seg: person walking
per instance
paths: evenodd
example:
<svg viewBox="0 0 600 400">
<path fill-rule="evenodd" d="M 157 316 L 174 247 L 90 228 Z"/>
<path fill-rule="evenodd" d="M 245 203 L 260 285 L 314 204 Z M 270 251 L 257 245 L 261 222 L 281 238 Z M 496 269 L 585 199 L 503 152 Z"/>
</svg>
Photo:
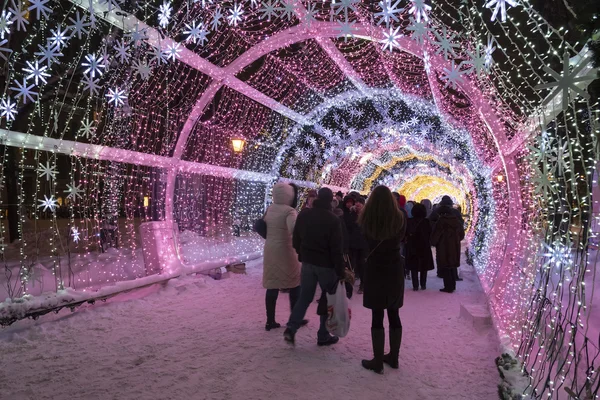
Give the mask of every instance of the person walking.
<svg viewBox="0 0 600 400">
<path fill-rule="evenodd" d="M 268 332 L 281 326 L 275 319 L 276 305 L 280 289 L 284 290 L 289 289 L 290 308 L 293 309 L 298 299 L 300 292 L 300 265 L 298 261 L 296 252 L 292 245 L 292 236 L 297 216 L 296 210 L 298 195 L 298 191 L 295 185 L 283 183 L 276 183 L 273 188 L 272 193 L 273 203 L 269 207 L 264 217 L 267 227 L 267 233 L 264 248 L 263 286 L 266 290 L 266 296 L 265 300 L 267 319 L 265 328 Z"/>
<path fill-rule="evenodd" d="M 434 269 L 434 264 L 431 249 L 430 239 L 432 231 L 430 223 L 426 218 L 427 208 L 422 204 L 416 202 L 412 209 L 413 218 L 408 219 L 406 236 L 407 238 L 406 247 L 406 261 L 405 259 L 406 268 L 411 271 L 413 288 L 415 291 L 419 290 L 419 282 L 422 291 L 426 289 L 427 277 L 427 272 Z"/>
<path fill-rule="evenodd" d="M 295 335 L 301 324 L 307 310 L 314 298 L 317 284 L 321 287 L 322 292 L 333 294 L 338 287 L 338 282 L 344 279 L 343 238 L 341 219 L 332 212 L 333 192 L 328 188 L 320 188 L 312 208 L 301 211 L 297 219 L 292 238 L 293 246 L 298 254 L 299 260 L 302 264 L 301 271 L 301 286 L 300 297 L 293 310 L 284 333 L 284 340 L 291 344 L 295 344 Z M 318 346 L 332 345 L 339 341 L 339 337 L 330 335 L 326 327 L 327 315 L 320 315 L 320 327 L 317 334 L 317 342 Z"/>
<path fill-rule="evenodd" d="M 431 200 L 427 199 L 422 199 L 420 203 L 426 208 L 426 218 L 429 218 L 433 210 L 433 206 Z"/>
<path fill-rule="evenodd" d="M 360 281 L 358 292 L 358 294 L 362 294 L 364 290 L 364 275 L 365 263 L 367 252 L 367 244 L 362 231 L 358 223 L 358 218 L 364 206 L 365 202 L 363 198 L 359 196 L 356 201 L 350 212 L 344 215 L 345 226 L 348 232 L 349 244 L 349 256 L 350 262 L 354 270 Z"/>
<path fill-rule="evenodd" d="M 452 207 L 452 201 L 449 196 L 444 196 L 441 205 L 432 214 L 436 213 L 436 220 L 431 237 L 431 245 L 436 246 L 436 262 L 441 275 L 444 281 L 444 288 L 439 290 L 450 294 L 456 290 L 457 269 L 460 265 L 461 243 L 465 235 L 463 219 L 459 212 Z"/>
<path fill-rule="evenodd" d="M 406 226 L 406 219 L 388 187 L 378 186 L 373 191 L 359 217 L 359 223 L 365 235 L 369 250 L 364 278 L 364 287 L 363 306 L 372 310 L 371 337 L 374 357 L 370 360 L 362 360 L 362 366 L 367 369 L 382 374 L 384 369 L 383 362 L 387 363 L 392 368 L 397 369 L 402 335 L 402 327 L 399 315 L 399 309 L 403 306 L 404 290 L 404 261 L 401 255 Z M 386 309 L 388 314 L 390 352 L 384 356 L 385 332 L 383 322 Z"/>
</svg>

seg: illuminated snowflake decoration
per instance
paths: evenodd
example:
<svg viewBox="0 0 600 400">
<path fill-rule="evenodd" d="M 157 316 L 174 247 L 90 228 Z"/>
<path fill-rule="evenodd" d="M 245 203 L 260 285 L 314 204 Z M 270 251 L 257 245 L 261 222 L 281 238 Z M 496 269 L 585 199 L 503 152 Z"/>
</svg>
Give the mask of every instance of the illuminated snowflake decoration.
<svg viewBox="0 0 600 400">
<path fill-rule="evenodd" d="M 116 52 L 116 56 L 121 62 L 125 62 L 128 61 L 129 57 L 128 49 L 129 47 L 127 43 L 122 40 L 120 40 L 114 45 L 114 49 Z"/>
<path fill-rule="evenodd" d="M 78 39 L 80 39 L 89 33 L 89 29 L 86 29 L 91 26 L 91 23 L 86 22 L 86 16 L 81 17 L 80 13 L 76 11 L 75 19 L 69 16 L 69 20 L 72 24 L 68 26 L 71 31 L 73 36 L 77 35 Z"/>
<path fill-rule="evenodd" d="M 67 45 L 68 40 L 70 39 L 70 35 L 68 33 L 66 27 L 63 31 L 60 26 L 55 30 L 51 28 L 51 35 L 49 39 L 48 38 L 48 43 L 55 47 L 59 50 L 63 47 Z"/>
<path fill-rule="evenodd" d="M 378 25 L 385 23 L 387 27 L 392 20 L 396 22 L 400 22 L 396 14 L 399 14 L 405 9 L 401 8 L 397 8 L 401 0 L 396 0 L 394 4 L 392 4 L 392 0 L 383 0 L 379 2 L 379 7 L 381 7 L 382 11 L 374 14 L 375 18 L 379 18 Z"/>
<path fill-rule="evenodd" d="M 572 257 L 572 252 L 570 248 L 564 244 L 558 241 L 549 246 L 547 243 L 543 243 L 544 251 L 541 255 L 544 259 L 544 266 L 548 268 L 553 267 L 563 269 L 570 269 L 573 260 Z"/>
<path fill-rule="evenodd" d="M 133 66 L 133 67 L 143 80 L 147 80 L 149 77 L 151 73 L 151 68 L 145 60 L 135 60 Z"/>
<path fill-rule="evenodd" d="M 312 24 L 312 23 L 316 22 L 316 18 L 317 14 L 316 5 L 313 3 L 309 3 L 306 8 L 306 12 L 304 16 L 303 21 L 306 26 L 310 28 Z"/>
<path fill-rule="evenodd" d="M 29 61 L 26 61 L 27 68 L 23 68 L 23 71 L 30 74 L 26 76 L 26 79 L 33 79 L 36 85 L 40 85 L 40 82 L 45 85 L 47 83 L 46 79 L 50 76 L 46 71 L 48 67 L 39 65 L 39 61 L 35 60 L 33 64 Z"/>
<path fill-rule="evenodd" d="M 555 88 L 543 102 L 542 105 L 546 105 L 553 101 L 556 96 L 562 92 L 562 107 L 564 111 L 569 108 L 569 95 L 571 91 L 581 96 L 586 99 L 590 99 L 590 95 L 583 89 L 576 85 L 577 82 L 590 81 L 595 80 L 597 77 L 595 73 L 582 76 L 577 76 L 587 64 L 581 63 L 571 71 L 570 68 L 569 57 L 567 52 L 565 52 L 563 58 L 563 70 L 561 75 L 547 66 L 544 66 L 544 70 L 554 78 L 556 82 L 551 82 L 535 86 L 535 90 L 541 90 L 549 88 Z"/>
<path fill-rule="evenodd" d="M 16 86 L 9 88 L 12 90 L 17 92 L 16 96 L 17 100 L 21 98 L 24 104 L 31 100 L 31 102 L 35 101 L 34 96 L 37 96 L 37 92 L 34 92 L 35 84 L 28 85 L 26 79 L 23 79 L 21 84 L 19 81 L 15 81 Z"/>
<path fill-rule="evenodd" d="M 195 44 L 198 40 L 202 46 L 208 40 L 207 37 L 209 33 L 205 28 L 202 22 L 199 23 L 194 20 L 191 25 L 185 24 L 186 29 L 183 33 L 187 35 L 186 41 L 191 42 Z"/>
<path fill-rule="evenodd" d="M 339 32 L 338 33 L 337 37 L 339 38 L 343 38 L 346 43 L 348 38 L 354 38 L 355 36 L 355 24 L 357 24 L 353 21 L 354 22 L 339 22 L 335 29 Z"/>
<path fill-rule="evenodd" d="M 96 75 L 101 76 L 103 75 L 103 71 L 106 67 L 103 62 L 103 57 L 97 56 L 93 54 L 89 54 L 85 56 L 86 62 L 82 62 L 82 66 L 86 68 L 84 72 L 85 74 L 89 74 L 90 78 L 95 78 Z"/>
<path fill-rule="evenodd" d="M 236 2 L 230 10 L 229 8 L 229 14 L 227 17 L 229 25 L 238 27 L 237 26 L 242 20 L 242 16 L 244 13 L 244 11 L 241 4 L 239 4 Z"/>
<path fill-rule="evenodd" d="M 425 0 L 411 0 L 411 8 L 409 9 L 409 13 L 413 14 L 417 22 L 421 22 L 422 20 L 428 22 L 429 20 L 428 13 L 431 9 L 430 5 L 425 4 Z"/>
<path fill-rule="evenodd" d="M 495 41 L 491 34 L 488 38 L 487 44 L 485 48 L 485 66 L 488 71 L 490 70 L 494 62 L 493 58 L 493 54 L 496 49 L 495 45 Z"/>
<path fill-rule="evenodd" d="M 457 56 L 454 49 L 461 47 L 456 43 L 452 43 L 456 35 L 453 33 L 449 33 L 445 25 L 442 29 L 441 34 L 434 30 L 433 32 L 437 40 L 434 40 L 433 43 L 439 47 L 436 51 L 437 54 L 443 54 L 444 58 L 447 60 L 452 57 L 456 57 Z"/>
<path fill-rule="evenodd" d="M 507 10 L 506 12 L 507 5 L 514 7 L 518 6 L 518 2 L 514 0 L 491 0 L 486 3 L 485 7 L 490 9 L 494 6 L 494 10 L 491 19 L 492 22 L 496 20 L 499 12 L 500 14 L 502 22 L 505 22 L 507 17 Z"/>
<path fill-rule="evenodd" d="M 105 95 L 108 99 L 109 104 L 112 103 L 115 107 L 122 106 L 125 104 L 125 100 L 127 99 L 127 95 L 126 95 L 124 90 L 117 88 L 115 89 L 109 88 L 109 92 Z"/>
<path fill-rule="evenodd" d="M 395 47 L 399 48 L 399 44 L 397 40 L 403 35 L 399 33 L 400 26 L 396 28 L 390 27 L 388 32 L 383 31 L 385 32 L 384 33 L 385 38 L 379 41 L 383 44 L 382 49 L 385 50 L 389 48 L 389 51 L 392 52 L 394 47 Z"/>
<path fill-rule="evenodd" d="M 78 243 L 80 239 L 80 233 L 76 227 L 72 227 L 71 230 L 71 234 L 74 243 Z"/>
<path fill-rule="evenodd" d="M 51 212 L 54 212 L 57 207 L 58 207 L 58 203 L 56 199 L 55 199 L 53 194 L 49 199 L 45 194 L 44 196 L 44 200 L 39 199 L 38 201 L 41 203 L 38 207 L 39 208 L 43 208 L 43 211 L 45 211 L 49 208 Z"/>
<path fill-rule="evenodd" d="M 134 47 L 138 47 L 141 43 L 143 41 L 147 39 L 148 39 L 147 33 L 146 32 L 146 28 L 140 28 L 139 24 L 137 22 L 133 30 L 125 34 L 126 37 L 133 42 Z"/>
<path fill-rule="evenodd" d="M 16 27 L 17 31 L 26 31 L 27 27 L 25 26 L 29 24 L 29 13 L 28 9 L 22 9 L 21 4 L 17 3 L 13 0 L 11 0 L 12 7 L 9 8 L 9 12 L 13 15 L 12 22 L 14 22 Z"/>
<path fill-rule="evenodd" d="M 359 3 L 359 0 L 340 0 L 339 4 L 337 1 L 332 3 L 332 7 L 336 8 L 335 9 L 335 15 L 337 15 L 343 13 L 344 15 L 344 21 L 348 23 L 348 16 L 350 11 L 352 11 L 356 12 L 356 4 Z"/>
<path fill-rule="evenodd" d="M 3 53 L 11 54 L 12 52 L 12 50 L 7 47 L 3 47 L 8 43 L 8 39 L 3 39 L 5 40 L 0 40 L 0 58 L 1 58 L 6 61 L 8 60 L 8 57 L 4 54 Z"/>
<path fill-rule="evenodd" d="M 0 13 L 0 39 L 5 39 L 5 34 L 10 34 L 10 27 L 13 23 L 12 19 L 12 15 L 10 11 L 3 10 L 1 15 Z"/>
<path fill-rule="evenodd" d="M 34 54 L 40 57 L 39 61 L 42 62 L 46 61 L 48 68 L 54 63 L 59 63 L 58 58 L 59 56 L 63 56 L 58 47 L 56 47 L 48 43 L 45 47 L 38 45 L 39 52 L 37 52 Z"/>
<path fill-rule="evenodd" d="M 46 162 L 46 165 L 40 165 L 37 170 L 38 174 L 40 178 L 46 177 L 46 180 L 49 181 L 52 179 L 55 179 L 57 171 L 56 170 L 56 166 L 54 165 L 51 166 L 49 162 Z"/>
<path fill-rule="evenodd" d="M 82 82 L 84 86 L 84 90 L 89 92 L 88 93 L 91 95 L 98 95 L 100 87 L 99 83 L 99 79 L 95 79 L 90 76 L 85 75 L 87 76 L 84 76 Z"/>
<path fill-rule="evenodd" d="M 180 43 L 176 42 L 172 42 L 172 43 L 168 45 L 165 51 L 165 56 L 166 54 L 167 59 L 171 59 L 173 61 L 180 57 L 180 52 L 182 51 L 180 47 Z"/>
<path fill-rule="evenodd" d="M 213 17 L 211 24 L 212 28 L 213 31 L 217 31 L 219 27 L 224 16 L 220 8 L 218 6 L 217 8 L 214 12 Z"/>
<path fill-rule="evenodd" d="M 159 6 L 159 12 L 158 16 L 159 24 L 161 27 L 165 28 L 168 26 L 171 16 L 172 11 L 172 7 L 170 3 L 166 2 L 163 3 L 163 4 Z"/>
<path fill-rule="evenodd" d="M 44 18 L 48 18 L 49 14 L 51 13 L 51 9 L 45 5 L 50 1 L 48 0 L 30 0 L 29 3 L 31 4 L 28 8 L 29 11 L 36 11 L 36 17 L 38 20 L 41 19 L 42 14 Z"/>
<path fill-rule="evenodd" d="M 277 10 L 278 12 L 277 1 L 277 0 L 273 1 L 273 0 L 262 1 L 262 7 L 258 10 L 262 14 L 260 18 L 262 19 L 267 17 L 267 21 L 271 21 L 271 19 L 274 19 L 278 17 Z"/>
<path fill-rule="evenodd" d="M 15 119 L 17 114 L 17 110 L 16 103 L 12 102 L 10 98 L 6 98 L 8 99 L 2 99 L 0 102 L 0 116 L 4 117 L 8 120 L 6 121 L 11 121 Z"/>
<path fill-rule="evenodd" d="M 78 131 L 78 135 L 79 135 L 88 139 L 94 136 L 96 129 L 94 125 L 95 121 L 90 121 L 90 120 L 86 118 L 85 120 L 82 120 L 80 129 Z"/>
<path fill-rule="evenodd" d="M 82 193 L 86 192 L 84 190 L 79 187 L 82 185 L 77 185 L 73 182 L 71 185 L 67 184 L 67 190 L 64 191 L 65 194 L 68 194 L 67 197 L 68 198 L 74 201 L 74 200 L 82 198 Z"/>
<path fill-rule="evenodd" d="M 295 14 L 295 12 L 296 0 L 281 0 L 281 2 L 283 6 L 284 7 L 280 8 L 281 14 L 282 19 L 284 17 L 291 21 Z"/>
<path fill-rule="evenodd" d="M 413 32 L 410 36 L 412 40 L 415 40 L 418 44 L 422 45 L 428 38 L 428 33 L 430 29 L 425 22 L 418 22 L 412 17 L 409 18 L 410 23 L 406 30 Z"/>
<path fill-rule="evenodd" d="M 444 67 L 443 71 L 444 73 L 441 78 L 442 80 L 446 82 L 446 87 L 450 86 L 456 89 L 458 89 L 460 83 L 465 82 L 462 76 L 465 72 L 460 70 L 460 66 L 457 66 L 454 61 L 453 61 L 450 69 Z"/>
</svg>

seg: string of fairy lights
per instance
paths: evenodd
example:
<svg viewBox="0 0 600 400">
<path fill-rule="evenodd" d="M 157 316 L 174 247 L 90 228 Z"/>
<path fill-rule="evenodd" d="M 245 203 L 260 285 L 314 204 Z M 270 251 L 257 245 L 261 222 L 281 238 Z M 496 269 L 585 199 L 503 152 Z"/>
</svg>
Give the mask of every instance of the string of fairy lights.
<svg viewBox="0 0 600 400">
<path fill-rule="evenodd" d="M 567 391 L 594 399 L 599 391 L 594 361 L 600 352 L 587 329 L 596 314 L 587 289 L 593 271 L 587 246 L 598 237 L 591 193 L 597 174 L 599 99 L 590 97 L 584 87 L 597 78 L 586 48 L 587 37 L 574 36 L 567 26 L 552 26 L 530 0 L 454 1 L 271 0 L 180 1 L 158 0 L 144 2 L 11 0 L 0 16 L 0 63 L 4 71 L 0 109 L 0 128 L 29 136 L 132 151 L 146 162 L 101 160 L 62 151 L 45 151 L 27 144 L 3 146 L 1 169 L 3 254 L 8 278 L 6 297 L 15 298 L 34 293 L 41 263 L 54 279 L 52 290 L 95 287 L 145 275 L 144 266 L 132 263 L 140 249 L 139 225 L 145 221 L 164 220 L 170 203 L 179 229 L 224 239 L 248 229 L 248 221 L 261 215 L 276 177 L 327 184 L 367 192 L 376 184 L 387 183 L 417 200 L 429 195 L 435 201 L 445 190 L 465 207 L 470 225 L 470 254 L 485 289 L 498 331 L 531 380 L 525 395 L 531 398 L 560 398 Z M 181 161 L 242 171 L 229 177 L 153 167 L 151 156 L 173 157 L 183 145 Z M 199 104 L 203 107 L 184 144 L 179 138 Z M 297 44 L 281 39 L 289 31 L 301 27 Z M 234 152 L 230 142 L 233 138 L 245 141 L 243 152 Z M 167 192 L 168 173 L 175 174 L 173 199 Z M 267 51 L 253 51 L 270 40 Z M 189 52 L 203 61 L 195 65 Z M 203 97 L 218 84 L 213 96 Z M 114 257 L 102 265 L 102 257 Z"/>
</svg>

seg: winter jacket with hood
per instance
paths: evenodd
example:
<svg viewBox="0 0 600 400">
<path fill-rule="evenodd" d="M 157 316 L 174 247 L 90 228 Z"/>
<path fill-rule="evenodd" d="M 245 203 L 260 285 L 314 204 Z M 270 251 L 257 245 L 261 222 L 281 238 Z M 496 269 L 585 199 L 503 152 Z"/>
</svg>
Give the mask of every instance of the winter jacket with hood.
<svg viewBox="0 0 600 400">
<path fill-rule="evenodd" d="M 293 236 L 293 245 L 297 252 L 299 260 L 317 266 L 327 268 L 334 268 L 340 277 L 344 277 L 343 243 L 342 220 L 331 211 L 331 199 L 325 199 L 317 198 L 313 203 L 313 208 L 302 210 L 298 216 Z"/>
<path fill-rule="evenodd" d="M 264 218 L 267 225 L 267 235 L 264 248 L 263 286 L 267 289 L 281 289 L 294 288 L 300 285 L 300 265 L 298 261 L 297 254 L 292 245 L 292 238 L 297 216 L 296 210 L 291 206 L 294 202 L 295 192 L 293 187 L 285 183 L 277 183 L 273 188 L 272 194 L 273 202 L 269 207 Z"/>
<path fill-rule="evenodd" d="M 465 234 L 464 229 L 464 225 L 462 219 L 457 216 L 455 212 L 450 212 L 455 209 L 442 207 L 437 210 L 440 210 L 439 215 L 433 229 L 431 237 L 431 245 L 436 246 L 436 260 L 438 268 L 456 268 L 460 266 L 461 247 L 460 243 L 464 238 Z"/>
</svg>

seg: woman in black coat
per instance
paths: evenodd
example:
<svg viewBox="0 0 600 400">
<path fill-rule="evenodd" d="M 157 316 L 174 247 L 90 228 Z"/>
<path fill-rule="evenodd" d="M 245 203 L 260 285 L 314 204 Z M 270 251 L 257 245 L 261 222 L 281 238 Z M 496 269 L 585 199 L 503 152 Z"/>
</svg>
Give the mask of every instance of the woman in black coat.
<svg viewBox="0 0 600 400">
<path fill-rule="evenodd" d="M 373 360 L 362 360 L 363 367 L 378 373 L 383 373 L 383 362 L 387 363 L 393 368 L 398 368 L 398 360 L 402 334 L 402 327 L 399 315 L 399 308 L 403 306 L 404 288 L 404 261 L 401 255 L 402 245 L 406 227 L 406 221 L 389 189 L 384 186 L 378 186 L 373 191 L 359 217 L 359 222 L 368 244 L 368 252 L 366 269 L 364 275 L 364 290 L 363 305 L 372 310 L 372 321 L 371 334 L 374 356 Z M 385 309 L 387 310 L 389 325 L 390 354 L 384 355 L 385 330 L 383 325 Z"/>
<path fill-rule="evenodd" d="M 408 220 L 406 235 L 407 239 L 405 252 L 406 254 L 406 268 L 411 271 L 412 275 L 413 290 L 417 291 L 420 285 L 422 290 L 426 290 L 427 275 L 428 271 L 434 269 L 434 265 L 430 240 L 432 230 L 430 222 L 426 218 L 427 211 L 425 205 L 416 203 L 412 210 L 412 218 Z"/>
</svg>

